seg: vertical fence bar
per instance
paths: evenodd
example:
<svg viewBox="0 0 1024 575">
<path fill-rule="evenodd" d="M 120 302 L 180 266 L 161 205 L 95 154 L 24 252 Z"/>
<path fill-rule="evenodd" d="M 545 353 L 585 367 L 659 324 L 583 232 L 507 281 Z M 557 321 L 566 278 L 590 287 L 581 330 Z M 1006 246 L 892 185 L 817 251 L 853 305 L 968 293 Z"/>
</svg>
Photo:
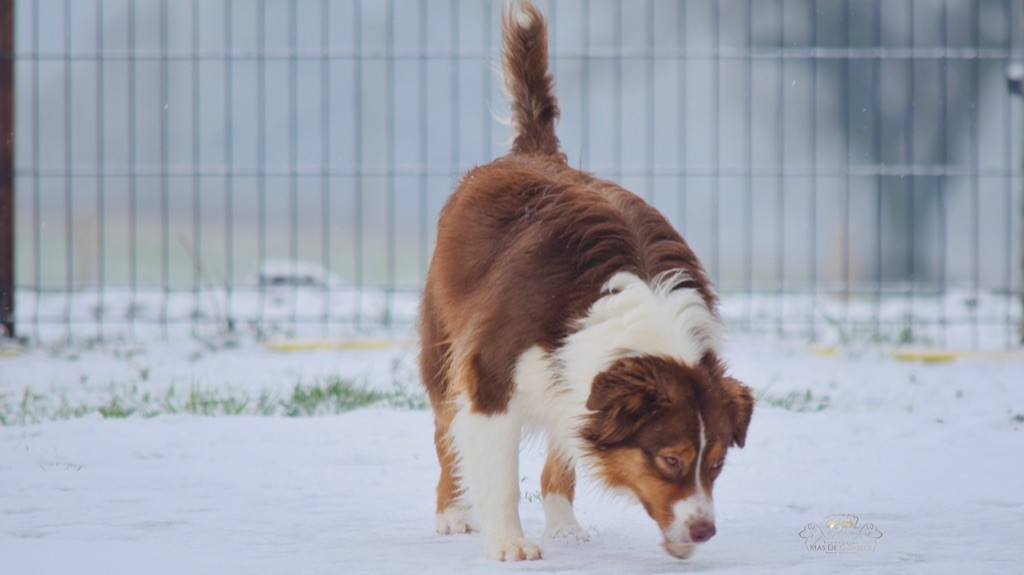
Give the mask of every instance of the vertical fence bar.
<svg viewBox="0 0 1024 575">
<path fill-rule="evenodd" d="M 1018 343 L 1024 346 L 1024 181 L 1022 181 L 1020 193 L 1020 228 L 1018 232 L 1020 236 L 1019 240 L 1020 244 L 1019 279 L 1020 283 L 1018 286 L 1021 312 Z M 1011 50 L 1014 48 L 1013 35 L 1009 33 L 1013 26 L 1007 27 L 1010 38 L 1008 46 Z M 1008 176 L 1008 180 L 1012 181 L 1012 177 L 1011 166 L 1008 152 L 1008 161 L 1007 166 Z M 1009 289 L 1007 299 L 1012 301 L 1012 277 L 1008 282 Z M 1007 22 L 1013 22 L 1014 20 L 1011 16 L 1013 10 L 1008 7 L 1007 12 Z M 1009 324 L 1012 311 L 1012 307 L 1008 308 L 1007 321 Z M 1021 124 L 1018 134 L 1024 134 L 1024 123 Z M 1019 10 L 1017 14 L 1018 21 L 1024 15 Z M 1007 224 L 1010 225 L 1012 216 L 1008 216 Z M 1007 140 L 1010 141 L 1011 137 L 1008 130 Z M 1012 259 L 1008 251 L 1008 260 Z M 1008 266 L 1012 266 L 1012 262 L 1008 262 Z M 1008 194 L 1011 193 L 1008 184 Z M 1012 306 L 1012 302 L 1007 304 Z M 1024 96 L 1024 92 L 1020 95 Z"/>
<path fill-rule="evenodd" d="M 426 0 L 420 0 L 419 4 L 418 73 L 417 81 L 418 85 L 418 131 L 419 147 L 418 151 L 419 165 L 419 217 L 420 239 L 419 253 L 420 277 L 426 277 L 429 263 L 429 231 L 430 223 L 429 218 L 428 163 L 428 135 L 427 74 L 428 70 L 426 57 L 428 24 L 426 10 Z"/>
<path fill-rule="evenodd" d="M 328 276 L 322 287 L 323 291 L 321 315 L 321 332 L 325 337 L 328 332 L 328 322 L 330 314 L 331 290 L 332 286 L 331 261 L 331 209 L 330 186 L 331 182 L 330 109 L 330 25 L 329 0 L 321 0 L 321 53 L 320 57 L 321 93 L 321 181 L 321 251 L 322 265 Z"/>
<path fill-rule="evenodd" d="M 938 224 L 937 250 L 938 254 L 938 309 L 940 346 L 946 346 L 947 342 L 946 298 L 947 282 L 947 240 L 946 177 L 940 175 L 938 182 L 937 218 Z M 948 23 L 948 0 L 943 0 L 941 13 L 940 24 L 942 37 L 943 56 L 940 60 L 941 80 L 939 88 L 942 119 L 938 122 L 940 132 L 939 136 L 942 152 L 942 164 L 944 168 L 949 167 L 948 136 L 947 126 L 949 117 L 949 101 L 948 94 L 949 72 L 949 61 L 947 55 L 949 42 Z"/>
<path fill-rule="evenodd" d="M 355 53 L 355 60 L 353 64 L 353 129 L 355 176 L 355 187 L 353 199 L 353 231 L 354 239 L 353 244 L 355 293 L 353 299 L 353 314 L 357 328 L 362 327 L 362 299 L 364 287 L 363 274 L 363 181 L 363 157 L 362 148 L 363 144 L 362 81 L 363 76 L 362 13 L 362 0 L 354 0 L 353 41 Z"/>
<path fill-rule="evenodd" d="M 689 181 L 688 174 L 687 147 L 687 95 L 688 89 L 687 76 L 689 69 L 686 56 L 679 58 L 678 83 L 677 87 L 679 106 L 678 126 L 677 127 L 679 176 L 679 203 L 678 214 L 680 231 L 683 235 L 687 235 L 687 201 L 688 197 L 687 186 Z M 687 19 L 687 0 L 680 0 L 677 4 L 677 48 L 681 54 L 685 54 L 688 46 L 688 37 L 686 33 Z M 584 1 L 585 6 L 590 4 Z"/>
<path fill-rule="evenodd" d="M 257 5 L 256 24 L 257 48 L 257 83 L 256 90 L 257 132 L 257 242 L 258 295 L 257 315 L 254 319 L 263 328 L 265 317 L 266 293 L 266 283 L 263 276 L 263 268 L 266 261 L 266 229 L 266 103 L 266 0 L 259 0 Z"/>
<path fill-rule="evenodd" d="M 14 256 L 15 224 L 15 184 L 14 169 L 15 139 L 15 96 L 14 73 L 15 47 L 14 37 L 15 31 L 14 0 L 0 0 L 0 325 L 4 337 L 15 338 L 14 298 L 15 282 Z"/>
<path fill-rule="evenodd" d="M 850 281 L 850 199 L 851 191 L 850 187 L 851 153 L 851 105 L 850 90 L 852 74 L 851 59 L 848 57 L 843 60 L 844 68 L 844 79 L 842 91 L 843 133 L 844 137 L 843 156 L 843 182 L 840 205 L 841 229 L 840 253 L 842 285 L 842 315 L 840 337 L 846 331 L 849 320 Z M 843 25 L 845 40 L 844 45 L 851 47 L 852 37 L 850 21 L 851 7 L 847 0 L 843 14 Z"/>
<path fill-rule="evenodd" d="M 614 16 L 615 23 L 613 35 L 613 44 L 616 50 L 613 68 L 614 98 L 613 111 L 613 154 L 615 169 L 615 180 L 621 182 L 623 169 L 623 153 L 622 149 L 623 129 L 623 89 L 622 76 L 623 54 L 622 46 L 623 38 L 622 13 L 622 0 L 617 0 L 614 4 Z"/>
<path fill-rule="evenodd" d="M 392 306 L 396 280 L 396 255 L 395 251 L 396 217 L 395 207 L 396 201 L 396 176 L 395 172 L 397 155 L 396 148 L 395 107 L 395 0 L 389 0 L 386 6 L 386 21 L 385 26 L 387 53 L 386 66 L 386 120 L 385 133 L 388 161 L 386 207 L 386 268 L 388 286 L 385 292 L 385 308 L 383 316 L 385 327 L 390 327 L 392 318 Z"/>
<path fill-rule="evenodd" d="M 192 230 L 193 278 L 193 309 L 191 315 L 191 325 L 194 332 L 201 316 L 202 262 L 202 229 L 200 173 L 201 155 L 201 86 L 199 53 L 200 49 L 199 14 L 199 0 L 193 0 L 191 5 L 192 51 L 191 64 L 192 86 L 192 164 L 191 168 L 193 212 Z"/>
<path fill-rule="evenodd" d="M 709 204 L 711 209 L 710 219 L 711 231 L 710 246 L 713 269 L 711 273 L 714 283 L 721 284 L 720 237 L 721 169 L 720 155 L 721 102 L 721 44 L 720 21 L 720 6 L 718 2 L 712 2 L 712 40 L 713 44 L 712 73 L 711 87 L 712 91 L 711 132 L 711 139 L 710 144 L 712 173 L 709 187 L 711 195 Z"/>
<path fill-rule="evenodd" d="M 1004 278 L 1006 306 L 1004 317 L 1004 348 L 1011 348 L 1013 339 L 1013 327 L 1012 317 L 1013 301 L 1012 222 L 1012 135 L 1013 131 L 1011 102 L 1013 94 L 1005 94 L 1003 110 L 1004 138 L 1003 142 L 1004 154 L 1003 162 L 1004 176 L 1004 203 L 1003 207 L 1004 217 L 1004 248 L 1006 255 L 1004 273 Z M 1005 36 L 1003 40 L 1005 49 L 1013 50 L 1012 15 L 1011 4 L 1009 0 L 1003 0 L 1003 19 L 1007 23 Z M 1011 62 L 1008 57 L 1004 69 L 1008 69 Z"/>
<path fill-rule="evenodd" d="M 785 187 L 785 128 L 786 124 L 785 87 L 786 59 L 780 58 L 778 62 L 777 93 L 777 129 L 775 142 L 777 167 L 776 186 L 776 259 L 776 332 L 780 337 L 783 333 L 785 286 Z M 786 44 L 785 5 L 782 0 L 777 3 L 777 29 L 779 50 L 785 50 Z"/>
<path fill-rule="evenodd" d="M 916 224 L 916 175 L 912 174 L 907 177 L 906 181 L 908 200 L 908 252 L 906 265 L 909 276 L 909 284 L 906 296 L 906 332 L 900 336 L 900 342 L 914 337 L 914 322 L 916 287 L 916 261 L 915 257 L 917 229 Z M 915 156 L 915 86 L 916 58 L 911 57 L 906 65 L 909 69 L 908 103 L 905 109 L 904 127 L 905 155 L 905 165 L 910 166 L 916 165 Z M 916 48 L 914 22 L 915 14 L 914 7 L 915 1 L 908 2 L 909 18 L 909 45 L 912 54 Z"/>
<path fill-rule="evenodd" d="M 746 51 L 744 62 L 745 91 L 743 108 L 745 132 L 745 148 L 744 155 L 747 170 L 744 179 L 743 202 L 743 224 L 742 228 L 744 257 L 743 258 L 743 281 L 744 299 L 743 326 L 749 330 L 752 322 L 753 304 L 753 259 L 754 243 L 753 220 L 753 109 L 754 105 L 753 90 L 753 0 L 746 0 Z"/>
<path fill-rule="evenodd" d="M 979 343 L 979 319 L 978 312 L 980 305 L 980 261 L 981 257 L 980 234 L 980 122 L 978 109 L 981 104 L 980 82 L 981 78 L 980 59 L 974 58 L 973 63 L 972 102 L 969 131 L 970 137 L 970 171 L 971 185 L 970 190 L 971 212 L 971 303 L 970 309 L 971 323 L 971 348 L 977 348 Z M 981 38 L 980 8 L 978 3 L 972 3 L 975 41 L 975 50 L 981 50 Z"/>
<path fill-rule="evenodd" d="M 546 5 L 547 20 L 547 24 L 549 32 L 549 45 L 554 48 L 550 50 L 549 57 L 549 64 L 553 77 L 557 78 L 559 76 L 558 69 L 559 60 L 557 47 L 558 25 L 558 21 L 557 2 L 551 1 Z"/>
<path fill-rule="evenodd" d="M 32 88 L 33 114 L 32 118 L 33 166 L 32 176 L 33 184 L 32 203 L 33 225 L 33 279 L 34 307 L 32 315 L 33 331 L 33 338 L 38 339 L 40 335 L 40 309 L 42 293 L 41 260 L 41 200 L 40 155 L 41 151 L 40 138 L 40 85 L 39 78 L 40 74 L 39 45 L 39 17 L 40 9 L 37 3 L 32 3 L 32 51 L 34 55 L 32 62 Z"/>
<path fill-rule="evenodd" d="M 460 68 L 459 9 L 459 0 L 452 0 L 450 7 L 450 50 L 452 55 L 450 75 L 450 95 L 451 101 L 450 136 L 451 174 L 453 179 L 457 177 L 459 168 L 460 148 L 460 88 Z"/>
<path fill-rule="evenodd" d="M 224 313 L 225 329 L 229 332 L 234 331 L 233 301 L 234 263 L 233 243 L 234 235 L 234 175 L 233 88 L 233 21 L 232 0 L 224 0 L 224 43 L 225 47 L 224 76 L 224 136 L 226 173 L 225 178 L 225 237 L 225 290 Z"/>
<path fill-rule="evenodd" d="M 97 206 L 97 309 L 96 319 L 97 340 L 104 341 L 104 322 L 106 314 L 105 289 L 106 271 L 105 258 L 106 220 L 105 197 L 105 110 L 104 19 L 103 0 L 98 0 L 96 11 L 96 121 L 97 129 L 96 136 Z"/>
<path fill-rule="evenodd" d="M 817 340 L 816 320 L 817 316 L 819 282 L 818 273 L 818 213 L 817 198 L 819 190 L 818 185 L 817 122 L 818 108 L 818 93 L 817 89 L 818 69 L 818 24 L 817 3 L 810 3 L 811 31 L 810 45 L 814 50 L 810 63 L 811 72 L 810 87 L 810 103 L 811 107 L 809 127 L 809 142 L 811 171 L 809 201 L 809 228 L 808 257 L 811 299 L 811 305 L 808 313 L 809 329 L 809 339 L 813 342 Z"/>
<path fill-rule="evenodd" d="M 169 186 L 168 166 L 169 162 L 169 74 L 168 51 L 168 0 L 160 0 L 159 8 L 160 18 L 160 97 L 161 101 L 160 116 L 160 209 L 161 213 L 160 217 L 161 285 L 161 302 L 159 319 L 161 334 L 165 340 L 168 336 L 168 315 L 170 288 L 170 257 Z"/>
<path fill-rule="evenodd" d="M 129 199 L 128 203 L 129 221 L 129 251 L 130 301 L 128 315 L 130 337 L 134 339 L 138 307 L 137 296 L 137 188 L 136 113 L 136 65 L 137 61 L 135 28 L 136 24 L 135 10 L 136 6 L 135 0 L 128 0 L 128 23 L 127 28 L 129 49 L 128 86 L 128 113 L 129 159 Z"/>
<path fill-rule="evenodd" d="M 461 106 L 460 101 L 460 68 L 459 13 L 459 0 L 451 0 L 450 13 L 449 47 L 452 54 L 450 64 L 450 99 L 451 103 L 449 128 L 450 132 L 450 166 L 452 185 L 454 185 L 459 172 L 460 144 L 460 119 L 459 114 Z"/>
<path fill-rule="evenodd" d="M 71 28 L 71 0 L 65 0 L 64 8 L 63 37 L 64 139 L 64 171 L 65 267 L 64 306 L 63 321 L 65 333 L 65 343 L 70 343 L 72 338 L 71 329 L 71 319 L 74 282 L 74 214 L 72 169 L 73 165 L 72 146 L 73 131 L 72 108 Z"/>
<path fill-rule="evenodd" d="M 483 36 L 482 43 L 483 54 L 482 61 L 482 101 L 486 104 L 490 105 L 490 80 L 492 76 L 489 62 L 493 47 L 492 32 L 495 23 L 491 21 L 492 5 L 491 0 L 484 0 L 482 11 L 482 32 Z M 484 151 L 484 161 L 488 161 L 494 157 L 492 146 L 492 118 L 485 115 L 481 122 L 482 130 L 482 143 Z"/>
<path fill-rule="evenodd" d="M 1019 263 L 1020 283 L 1018 287 L 1019 293 L 1021 312 L 1018 343 L 1024 346 L 1024 179 L 1022 179 L 1020 194 L 1020 228 L 1018 232 L 1020 236 L 1020 259 Z M 1024 134 L 1024 121 L 1022 121 L 1020 134 Z M 1020 164 L 1024 167 L 1024 158 Z M 1022 16 L 1019 12 L 1018 19 Z M 1009 47 L 1013 47 L 1012 41 Z M 1024 157 L 1024 153 L 1022 153 L 1022 159 Z M 1010 258 L 1008 253 L 1008 260 Z"/>
<path fill-rule="evenodd" d="M 298 215 L 298 107 L 298 81 L 297 60 L 298 14 L 296 0 L 290 0 L 289 7 L 288 45 L 290 52 L 288 61 L 289 83 L 289 168 L 288 190 L 289 208 L 289 252 L 292 282 L 290 288 L 290 296 L 289 323 L 293 332 L 297 326 L 298 304 L 298 272 L 299 248 Z"/>
<path fill-rule="evenodd" d="M 883 273 L 882 259 L 883 255 L 882 237 L 883 233 L 883 197 L 884 177 L 879 168 L 884 164 L 881 133 L 882 127 L 880 113 L 876 110 L 873 114 L 873 145 L 874 155 L 872 159 L 879 174 L 875 177 L 875 229 L 876 233 L 875 242 L 875 269 L 873 323 L 873 336 L 877 342 L 881 337 L 881 305 Z M 873 0 L 873 31 L 878 53 L 872 61 L 872 91 L 874 101 L 879 102 L 882 95 L 880 86 L 883 45 L 881 19 L 881 0 Z"/>
<path fill-rule="evenodd" d="M 590 120 L 590 70 L 591 66 L 590 53 L 590 3 L 584 0 L 581 4 L 581 14 L 580 18 L 582 51 L 581 74 L 580 80 L 581 86 L 581 101 L 580 114 L 582 120 L 580 126 L 581 131 L 579 165 L 580 170 L 589 169 L 589 138 L 590 132 L 589 128 Z M 683 5 L 680 1 L 680 10 L 683 10 Z M 685 102 L 680 105 L 685 108 Z"/>
<path fill-rule="evenodd" d="M 654 26 L 654 5 L 653 0 L 647 0 L 646 9 L 645 33 L 647 37 L 646 82 L 646 101 L 647 106 L 645 118 L 645 177 L 648 197 L 652 206 L 656 204 L 654 168 L 655 140 L 655 62 L 654 53 L 655 49 Z"/>
</svg>

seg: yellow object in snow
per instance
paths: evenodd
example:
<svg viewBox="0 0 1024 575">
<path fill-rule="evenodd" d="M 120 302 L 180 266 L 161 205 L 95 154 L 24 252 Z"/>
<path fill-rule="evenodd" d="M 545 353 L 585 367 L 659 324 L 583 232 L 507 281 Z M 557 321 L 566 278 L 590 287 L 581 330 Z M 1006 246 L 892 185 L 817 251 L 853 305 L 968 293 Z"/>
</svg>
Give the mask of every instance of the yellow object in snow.
<svg viewBox="0 0 1024 575">
<path fill-rule="evenodd" d="M 1024 361 L 1024 353 L 1012 351 L 956 350 L 929 350 L 901 349 L 892 351 L 893 358 L 903 361 L 920 361 L 926 363 L 941 363 L 959 360 L 973 360 L 1007 362 Z"/>
<path fill-rule="evenodd" d="M 343 341 L 321 340 L 288 340 L 290 341 L 272 342 L 265 345 L 269 351 L 281 353 L 290 353 L 310 351 L 335 350 L 380 350 L 404 346 L 403 342 L 399 342 L 391 340 L 349 340 Z"/>
</svg>

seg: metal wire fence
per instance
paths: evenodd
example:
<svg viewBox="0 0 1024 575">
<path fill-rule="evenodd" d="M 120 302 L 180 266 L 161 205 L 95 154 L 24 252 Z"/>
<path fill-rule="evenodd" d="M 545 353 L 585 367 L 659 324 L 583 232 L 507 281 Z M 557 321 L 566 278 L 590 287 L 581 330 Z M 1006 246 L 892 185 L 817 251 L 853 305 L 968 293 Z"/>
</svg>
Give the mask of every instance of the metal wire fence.
<svg viewBox="0 0 1024 575">
<path fill-rule="evenodd" d="M 463 171 L 505 153 L 507 133 L 497 75 L 499 0 L 223 0 L 20 0 L 13 2 L 13 41 L 2 58 L 13 63 L 13 81 L 0 92 L 13 94 L 13 175 L 15 309 L 9 316 L 20 334 L 36 340 L 137 337 L 207 329 L 335 335 L 414 322 L 416 297 L 430 257 L 437 213 Z M 725 318 L 737 327 L 822 340 L 875 340 L 939 346 L 1012 347 L 1021 336 L 1022 188 L 1021 103 L 1007 88 L 1005 71 L 1022 57 L 1023 0 L 850 0 L 835 2 L 800 0 L 558 0 L 538 3 L 551 23 L 552 65 L 563 114 L 558 133 L 573 164 L 622 183 L 661 209 L 693 244 L 723 294 Z"/>
</svg>

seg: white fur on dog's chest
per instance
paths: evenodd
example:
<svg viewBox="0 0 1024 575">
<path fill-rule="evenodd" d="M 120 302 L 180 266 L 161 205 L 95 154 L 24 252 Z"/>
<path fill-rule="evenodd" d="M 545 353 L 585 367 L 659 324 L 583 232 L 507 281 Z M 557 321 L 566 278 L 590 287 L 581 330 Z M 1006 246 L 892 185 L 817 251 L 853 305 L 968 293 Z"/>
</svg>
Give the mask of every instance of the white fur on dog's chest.
<svg viewBox="0 0 1024 575">
<path fill-rule="evenodd" d="M 552 354 L 545 353 L 539 346 L 533 346 L 521 354 L 515 368 L 515 391 L 509 407 L 527 427 L 544 431 L 566 456 L 575 459 L 583 455 L 583 446 L 578 431 L 590 411 L 586 407 L 594 378 L 620 358 L 641 355 L 671 357 L 689 365 L 696 365 L 707 351 L 717 351 L 722 328 L 719 321 L 695 288 L 672 289 L 687 277 L 683 271 L 660 275 L 650 286 L 632 273 L 620 273 L 611 278 L 602 291 L 606 293 L 592 305 L 587 315 L 578 322 L 578 329 L 566 338 L 565 344 Z"/>
</svg>

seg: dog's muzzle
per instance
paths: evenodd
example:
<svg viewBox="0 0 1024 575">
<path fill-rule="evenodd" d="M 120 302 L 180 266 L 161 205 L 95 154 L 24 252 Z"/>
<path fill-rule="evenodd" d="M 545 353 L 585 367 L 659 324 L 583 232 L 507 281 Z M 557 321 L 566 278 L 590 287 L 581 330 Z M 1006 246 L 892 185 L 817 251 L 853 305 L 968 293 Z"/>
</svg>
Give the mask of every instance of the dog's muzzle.
<svg viewBox="0 0 1024 575">
<path fill-rule="evenodd" d="M 713 522 L 706 520 L 699 520 L 689 525 L 688 531 L 688 540 L 678 540 L 671 538 L 666 534 L 663 545 L 667 552 L 680 559 L 686 559 L 690 557 L 696 549 L 698 545 L 706 542 L 712 538 L 716 533 L 716 529 Z"/>
</svg>

